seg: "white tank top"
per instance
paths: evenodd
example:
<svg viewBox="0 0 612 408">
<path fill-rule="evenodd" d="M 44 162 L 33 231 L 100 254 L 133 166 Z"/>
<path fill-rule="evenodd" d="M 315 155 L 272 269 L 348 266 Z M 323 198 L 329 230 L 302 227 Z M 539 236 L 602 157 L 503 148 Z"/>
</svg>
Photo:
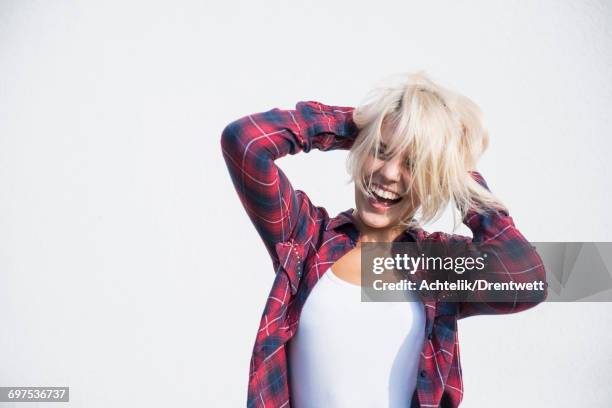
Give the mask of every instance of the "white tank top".
<svg viewBox="0 0 612 408">
<path fill-rule="evenodd" d="M 299 408 L 379 407 L 409 407 L 415 387 L 420 354 L 424 342 L 425 314 L 422 302 L 361 302 L 361 287 L 337 277 L 330 268 L 318 281 L 307 298 L 302 310 L 297 331 L 289 342 L 289 371 L 292 406 Z"/>
</svg>

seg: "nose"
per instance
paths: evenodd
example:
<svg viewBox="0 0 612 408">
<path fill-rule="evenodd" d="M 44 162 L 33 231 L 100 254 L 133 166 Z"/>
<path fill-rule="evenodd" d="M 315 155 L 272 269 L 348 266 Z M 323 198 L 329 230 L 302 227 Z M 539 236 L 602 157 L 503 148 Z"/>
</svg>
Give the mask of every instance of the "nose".
<svg viewBox="0 0 612 408">
<path fill-rule="evenodd" d="M 380 175 L 384 177 L 386 182 L 398 182 L 401 180 L 403 168 L 401 155 L 397 155 L 396 157 L 383 162 L 382 166 L 379 170 Z"/>
</svg>

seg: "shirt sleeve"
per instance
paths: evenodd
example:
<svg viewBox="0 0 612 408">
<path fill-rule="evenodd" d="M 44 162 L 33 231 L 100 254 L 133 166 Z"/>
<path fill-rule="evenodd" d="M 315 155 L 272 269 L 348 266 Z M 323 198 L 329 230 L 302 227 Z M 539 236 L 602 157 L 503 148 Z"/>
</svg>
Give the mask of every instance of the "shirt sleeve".
<svg viewBox="0 0 612 408">
<path fill-rule="evenodd" d="M 357 134 L 357 129 L 352 119 L 353 108 L 349 107 L 331 106 L 312 101 L 297 102 L 294 110 L 282 110 L 277 108 L 264 112 L 248 115 L 229 123 L 222 132 L 221 141 L 222 152 L 234 186 L 242 204 L 264 243 L 274 263 L 280 262 L 276 247 L 287 241 L 291 241 L 297 228 L 312 228 L 316 217 L 316 209 L 304 192 L 294 189 L 284 172 L 274 162 L 281 157 L 309 151 L 314 148 L 323 151 L 339 149 L 350 149 Z"/>
<path fill-rule="evenodd" d="M 506 210 L 491 210 L 483 214 L 470 210 L 462 222 L 472 230 L 473 238 L 454 235 L 450 238 L 467 241 L 468 247 L 476 253 L 487 255 L 487 266 L 485 273 L 487 282 L 527 282 L 546 281 L 545 267 L 542 260 L 535 249 L 517 229 L 512 218 Z M 458 318 L 482 314 L 503 314 L 519 312 L 528 309 L 545 300 L 547 293 L 546 284 L 543 292 L 536 292 L 532 295 L 527 296 L 523 290 L 520 295 L 515 291 L 503 291 L 495 302 L 482 300 L 477 290 L 474 294 L 471 301 L 458 303 Z M 470 175 L 483 187 L 490 191 L 486 182 L 479 172 L 473 171 Z"/>
</svg>

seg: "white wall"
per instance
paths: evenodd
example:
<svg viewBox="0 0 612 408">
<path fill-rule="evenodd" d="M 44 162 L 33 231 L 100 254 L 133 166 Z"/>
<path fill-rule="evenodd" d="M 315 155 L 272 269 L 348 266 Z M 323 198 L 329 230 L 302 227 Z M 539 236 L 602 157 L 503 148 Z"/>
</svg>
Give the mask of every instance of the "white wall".
<svg viewBox="0 0 612 408">
<path fill-rule="evenodd" d="M 261 311 L 273 278 L 270 261 L 235 194 L 221 155 L 219 139 L 223 126 L 240 116 L 277 107 L 290 108 L 302 99 L 347 106 L 357 104 L 374 82 L 391 73 L 423 69 L 442 82 L 474 98 L 484 109 L 492 135 L 491 146 L 479 167 L 492 189 L 509 205 L 516 224 L 531 241 L 611 241 L 612 216 L 609 111 L 612 101 L 611 4 L 603 1 L 430 1 L 313 1 L 302 4 L 279 1 L 1 1 L 0 12 L 0 386 L 69 385 L 72 407 L 167 406 L 232 407 L 245 405 L 249 358 Z M 612 403 L 612 305 L 611 304 L 544 304 L 523 314 L 501 317 L 476 317 L 460 322 L 466 407 L 573 406 L 605 407 Z M 333 215 L 352 206 L 352 185 L 345 185 L 344 152 L 314 152 L 278 161 L 293 183 Z M 430 229 L 449 229 L 448 217 Z"/>
</svg>

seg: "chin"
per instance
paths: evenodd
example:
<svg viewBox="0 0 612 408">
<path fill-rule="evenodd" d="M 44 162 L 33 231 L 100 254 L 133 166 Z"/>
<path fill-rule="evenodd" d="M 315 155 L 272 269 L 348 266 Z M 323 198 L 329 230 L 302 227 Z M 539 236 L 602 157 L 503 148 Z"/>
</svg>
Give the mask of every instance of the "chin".
<svg viewBox="0 0 612 408">
<path fill-rule="evenodd" d="M 359 215 L 363 223 L 372 228 L 385 228 L 393 226 L 394 224 L 387 216 L 383 215 L 366 212 L 360 212 Z"/>
</svg>

